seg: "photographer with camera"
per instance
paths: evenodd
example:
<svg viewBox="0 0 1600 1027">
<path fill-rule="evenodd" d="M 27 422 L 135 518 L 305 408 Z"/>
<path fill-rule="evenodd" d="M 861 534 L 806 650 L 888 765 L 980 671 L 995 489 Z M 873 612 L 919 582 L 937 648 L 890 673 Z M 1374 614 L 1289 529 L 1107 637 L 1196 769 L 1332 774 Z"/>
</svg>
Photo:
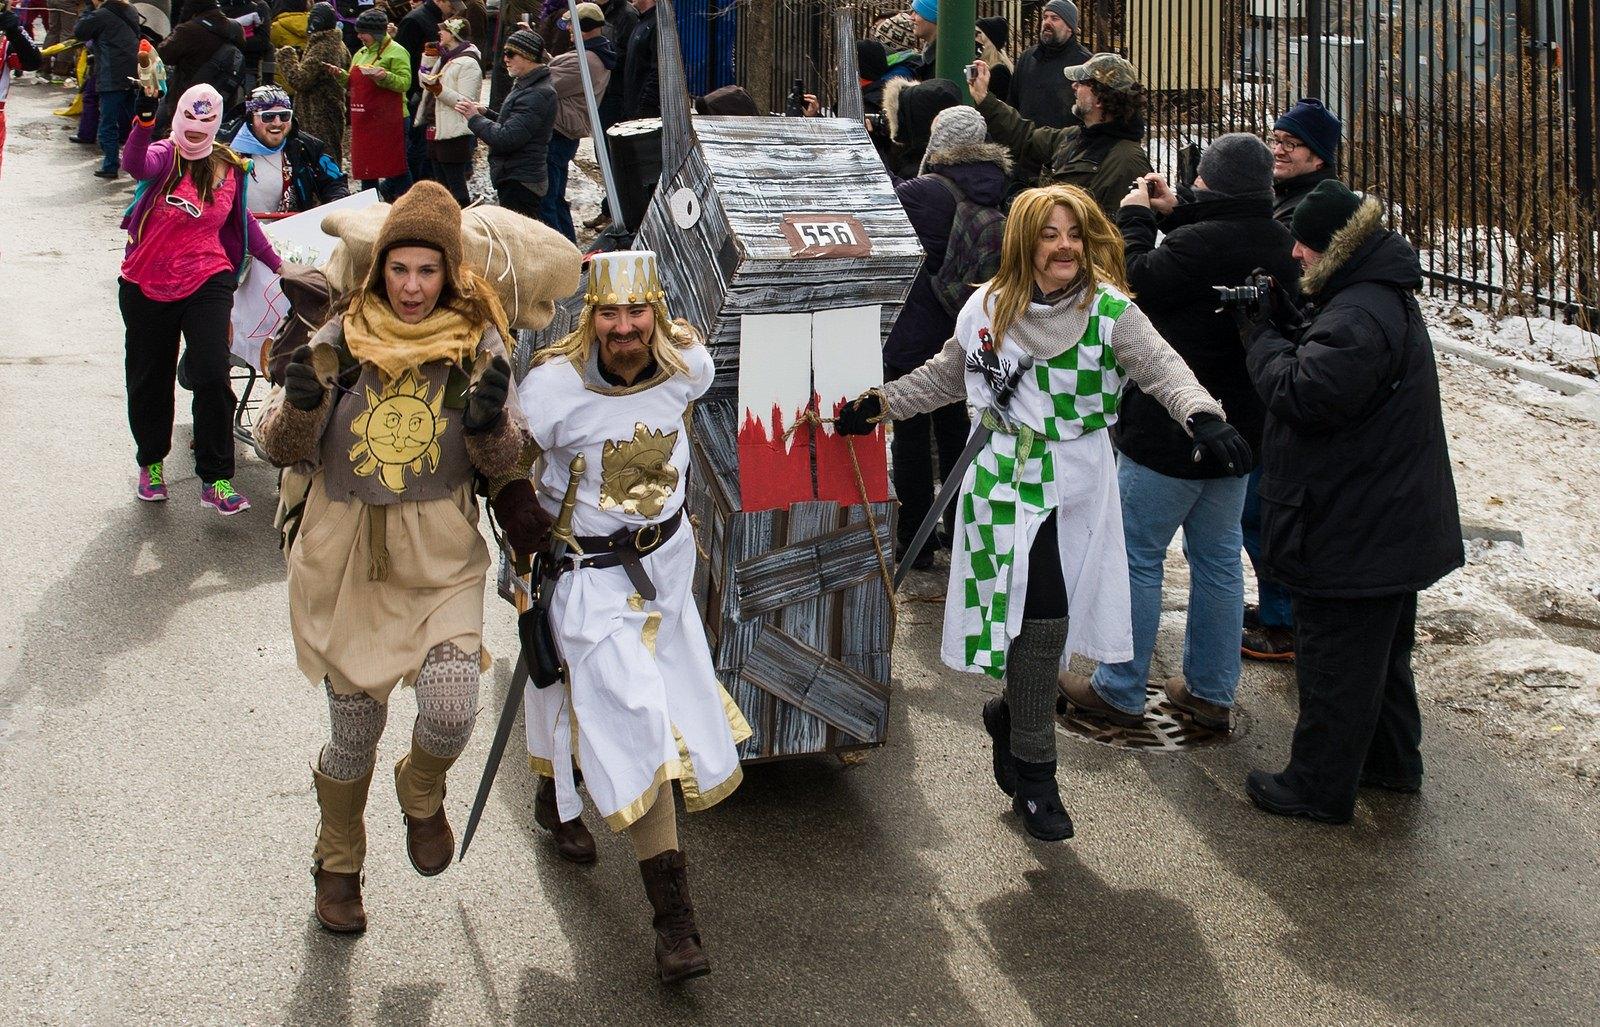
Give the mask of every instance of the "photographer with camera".
<svg viewBox="0 0 1600 1027">
<path fill-rule="evenodd" d="M 1297 639 L 1296 667 L 1300 709 L 1288 765 L 1281 773 L 1249 772 L 1245 787 L 1256 805 L 1271 813 L 1342 824 L 1352 817 L 1358 787 L 1416 793 L 1422 781 L 1421 725 L 1411 667 L 1418 593 L 1465 563 L 1433 348 L 1416 297 L 1423 280 L 1416 251 L 1401 236 L 1382 227 L 1382 204 L 1328 180 L 1308 193 L 1293 216 L 1294 255 L 1302 267 L 1301 289 L 1309 301 L 1303 325 L 1286 328 L 1277 302 L 1248 313 L 1247 365 L 1266 410 L 1261 483 L 1263 558 L 1268 572 L 1291 591 Z"/>
<path fill-rule="evenodd" d="M 1091 717 L 1131 726 L 1143 720 L 1146 681 L 1161 615 L 1163 563 L 1173 537 L 1181 526 L 1190 579 L 1182 674 L 1161 682 L 1170 703 L 1208 729 L 1227 731 L 1241 667 L 1239 646 L 1243 593 L 1240 514 L 1245 500 L 1246 480 L 1261 445 L 1264 411 L 1246 369 L 1238 328 L 1231 314 L 1218 309 L 1218 289 L 1242 286 L 1259 267 L 1291 286 L 1298 278 L 1289 232 L 1272 218 L 1272 157 L 1262 140 L 1237 132 L 1216 139 L 1201 158 L 1191 202 L 1181 202 L 1161 174 L 1145 175 L 1123 199 L 1116 222 L 1124 241 L 1129 283 L 1152 324 L 1226 412 L 1226 423 L 1211 414 L 1195 414 L 1190 434 L 1154 399 L 1132 382 L 1125 387 L 1114 433 L 1131 596 L 1134 658 L 1124 663 L 1102 663 L 1091 677 L 1064 673 L 1061 686 L 1070 702 Z M 1232 428 L 1243 438 L 1225 460 L 1196 446 L 1197 441 Z"/>
</svg>

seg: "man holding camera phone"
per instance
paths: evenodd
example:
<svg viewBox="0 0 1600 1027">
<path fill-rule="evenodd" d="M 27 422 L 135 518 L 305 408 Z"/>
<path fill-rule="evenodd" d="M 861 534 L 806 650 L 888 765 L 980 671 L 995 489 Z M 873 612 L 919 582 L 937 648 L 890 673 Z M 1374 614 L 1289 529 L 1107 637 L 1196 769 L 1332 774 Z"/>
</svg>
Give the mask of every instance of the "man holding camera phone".
<svg viewBox="0 0 1600 1027">
<path fill-rule="evenodd" d="M 977 110 L 984 116 L 992 139 L 1009 148 L 1018 165 L 1042 168 L 1037 181 L 1028 185 L 1070 184 L 1085 189 L 1108 215 L 1114 217 L 1119 203 L 1132 182 L 1149 174 L 1153 169 L 1144 147 L 1143 92 L 1135 67 L 1117 54 L 1097 54 L 1084 64 L 1066 69 L 1065 76 L 1072 86 L 1075 99 L 1073 109 L 1083 124 L 1064 128 L 1042 127 L 1027 119 L 989 90 L 990 70 L 986 62 L 975 60 L 968 87 Z"/>
</svg>

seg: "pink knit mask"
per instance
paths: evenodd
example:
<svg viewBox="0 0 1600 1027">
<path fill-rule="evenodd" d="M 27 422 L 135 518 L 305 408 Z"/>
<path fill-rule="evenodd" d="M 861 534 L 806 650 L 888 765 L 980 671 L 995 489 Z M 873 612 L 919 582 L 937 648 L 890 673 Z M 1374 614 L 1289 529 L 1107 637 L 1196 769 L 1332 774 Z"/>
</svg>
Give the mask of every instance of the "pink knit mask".
<svg viewBox="0 0 1600 1027">
<path fill-rule="evenodd" d="M 205 159 L 211 154 L 219 128 L 223 105 L 221 94 L 211 85 L 199 84 L 189 88 L 178 100 L 173 118 L 171 136 L 184 159 L 194 161 Z M 199 142 L 190 141 L 188 133 L 204 133 L 204 139 Z"/>
</svg>

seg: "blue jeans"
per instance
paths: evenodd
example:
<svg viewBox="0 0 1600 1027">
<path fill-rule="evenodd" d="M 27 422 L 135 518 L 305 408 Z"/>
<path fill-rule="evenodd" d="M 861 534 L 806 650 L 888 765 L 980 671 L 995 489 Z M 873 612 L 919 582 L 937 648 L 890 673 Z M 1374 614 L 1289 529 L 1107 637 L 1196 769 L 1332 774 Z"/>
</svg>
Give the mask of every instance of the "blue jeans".
<svg viewBox="0 0 1600 1027">
<path fill-rule="evenodd" d="M 1268 627 L 1293 627 L 1293 618 L 1289 591 L 1263 576 L 1261 558 L 1260 505 L 1258 490 L 1262 471 L 1259 464 L 1248 478 L 1242 518 L 1243 545 L 1255 571 L 1258 583 L 1258 604 L 1261 623 Z"/>
<path fill-rule="evenodd" d="M 1184 551 L 1190 566 L 1190 593 L 1183 654 L 1183 673 L 1191 694 L 1213 703 L 1231 707 L 1240 673 L 1243 588 L 1240 517 L 1246 489 L 1245 478 L 1192 480 L 1166 477 L 1123 456 L 1118 457 L 1118 476 L 1129 570 L 1134 654 L 1132 662 L 1100 665 L 1091 679 L 1097 692 L 1110 704 L 1128 713 L 1142 713 L 1145 703 L 1145 687 L 1160 620 L 1164 556 L 1179 527 L 1184 531 Z"/>
<path fill-rule="evenodd" d="M 122 90 L 98 94 L 99 112 L 97 131 L 97 140 L 103 153 L 102 170 L 116 171 L 120 168 L 119 150 L 125 127 L 133 117 L 135 106 L 135 89 Z"/>
<path fill-rule="evenodd" d="M 553 133 L 548 145 L 547 160 L 548 188 L 540 203 L 538 213 L 539 220 L 560 232 L 570 241 L 576 242 L 575 230 L 570 208 L 565 196 L 570 164 L 578 149 L 579 141 L 568 138 L 559 133 Z"/>
</svg>

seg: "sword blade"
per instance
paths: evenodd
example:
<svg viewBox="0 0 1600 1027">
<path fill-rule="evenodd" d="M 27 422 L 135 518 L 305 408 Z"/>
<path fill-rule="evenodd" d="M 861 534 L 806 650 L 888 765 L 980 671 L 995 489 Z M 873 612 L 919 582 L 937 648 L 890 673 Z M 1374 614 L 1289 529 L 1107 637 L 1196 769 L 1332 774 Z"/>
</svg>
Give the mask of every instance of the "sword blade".
<svg viewBox="0 0 1600 1027">
<path fill-rule="evenodd" d="M 913 562 L 924 547 L 939 523 L 945 510 L 959 490 L 966 469 L 973 461 L 992 435 L 992 429 L 980 422 L 963 450 L 945 477 L 928 513 L 919 527 L 895 572 L 893 583 L 896 592 L 908 574 Z"/>
<path fill-rule="evenodd" d="M 458 861 L 464 858 L 483 812 L 507 744 L 517 711 L 520 706 L 529 675 L 525 654 L 519 653 L 512 681 L 503 705 L 487 761 L 463 835 Z"/>
</svg>

